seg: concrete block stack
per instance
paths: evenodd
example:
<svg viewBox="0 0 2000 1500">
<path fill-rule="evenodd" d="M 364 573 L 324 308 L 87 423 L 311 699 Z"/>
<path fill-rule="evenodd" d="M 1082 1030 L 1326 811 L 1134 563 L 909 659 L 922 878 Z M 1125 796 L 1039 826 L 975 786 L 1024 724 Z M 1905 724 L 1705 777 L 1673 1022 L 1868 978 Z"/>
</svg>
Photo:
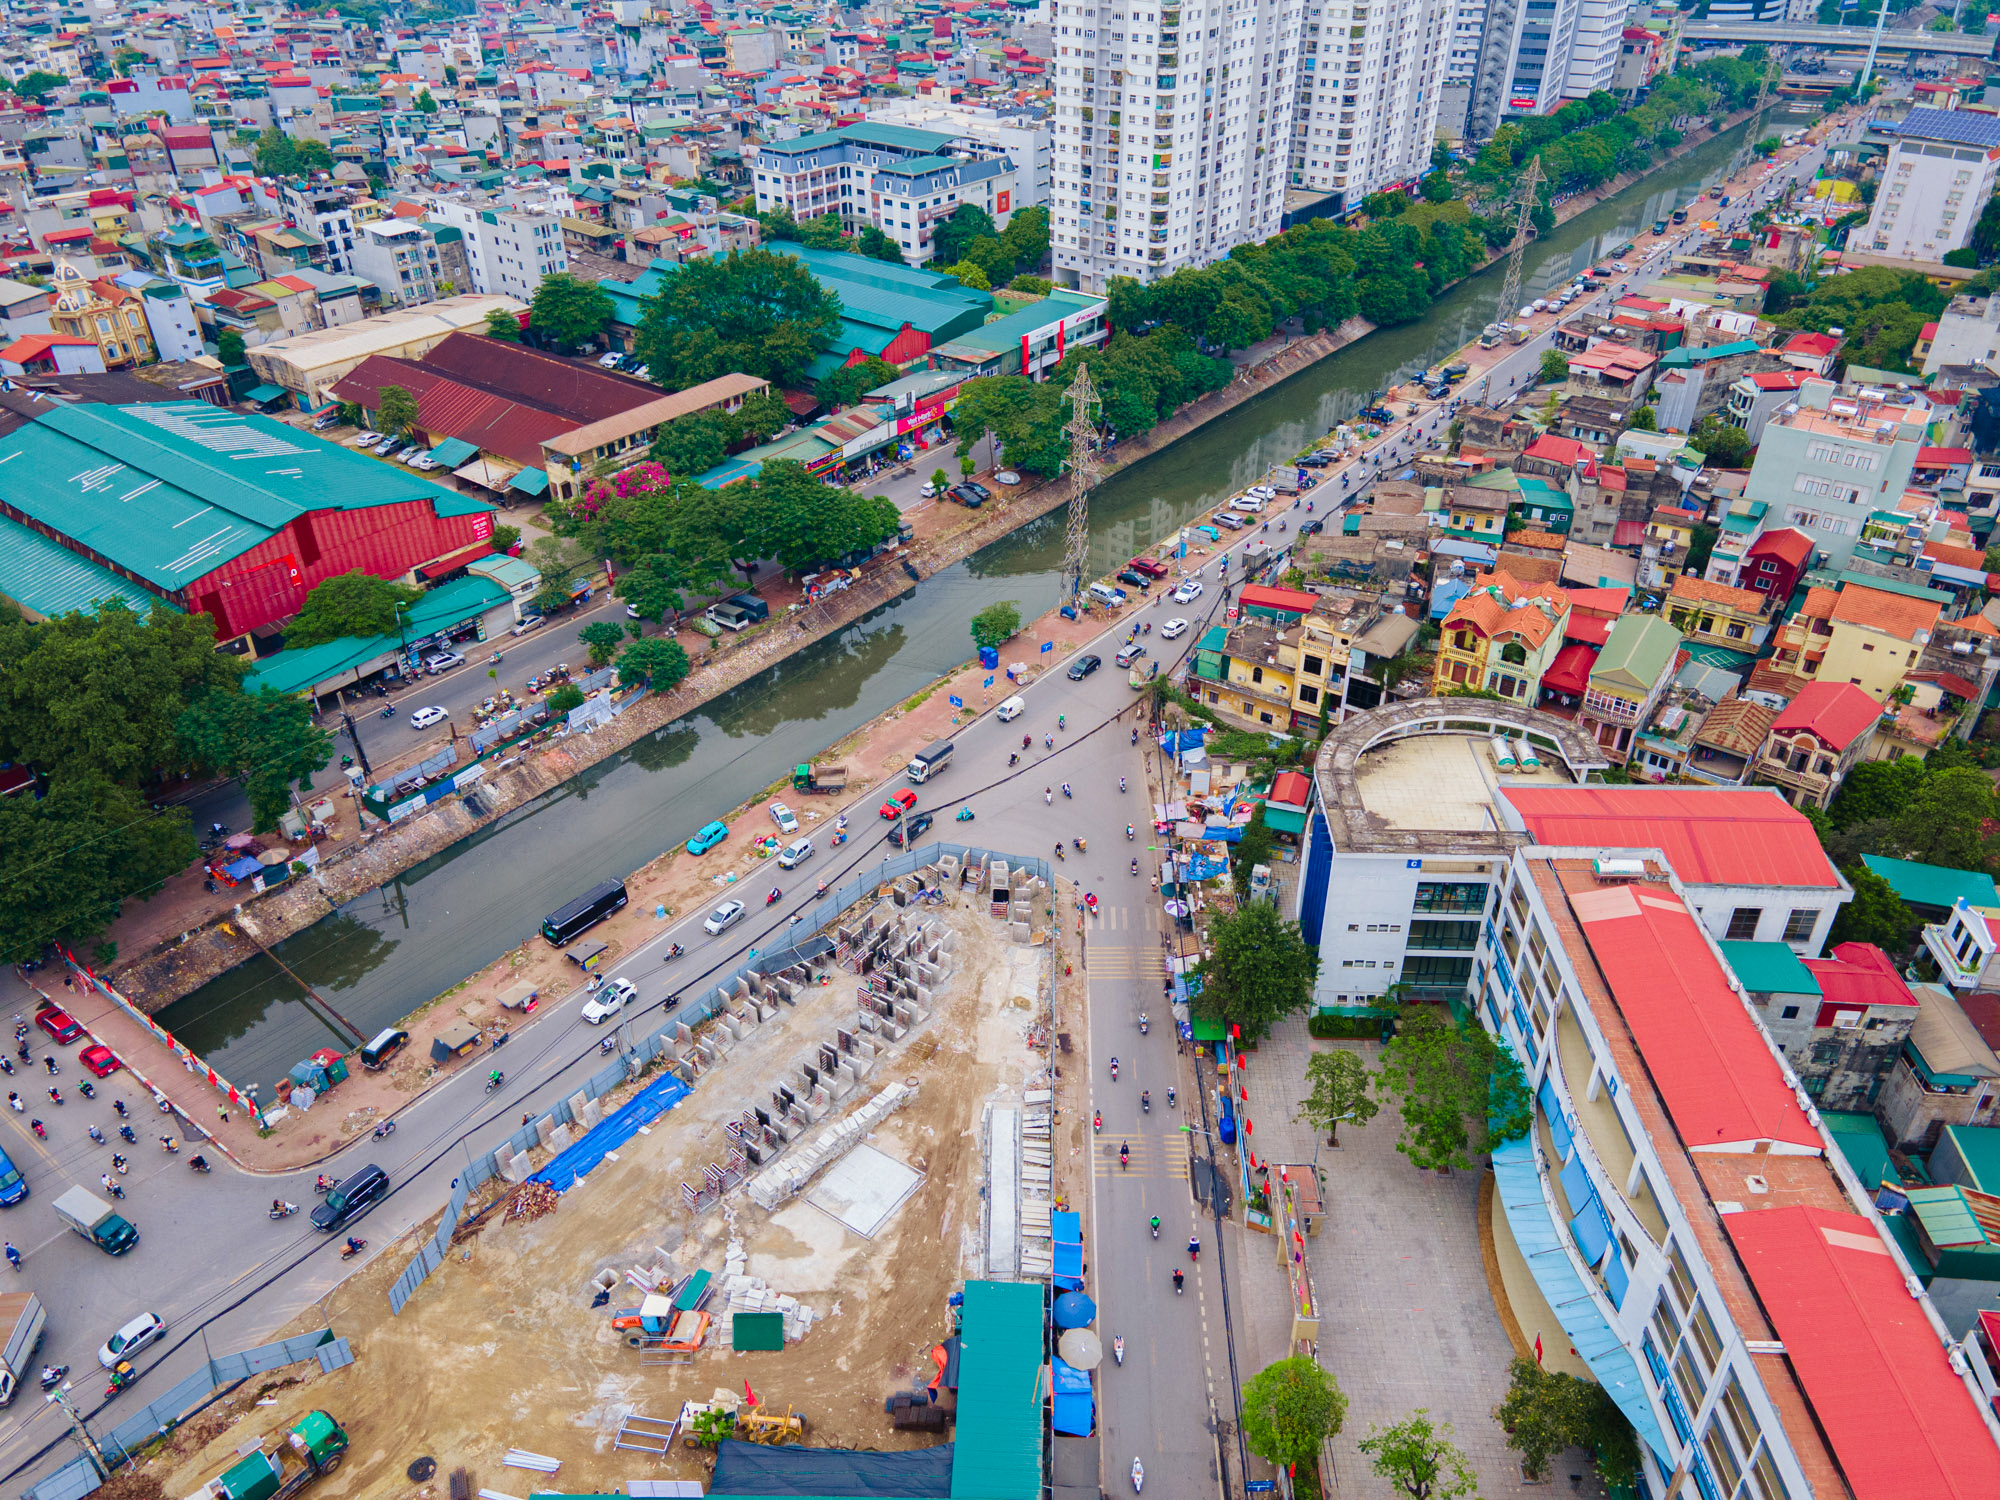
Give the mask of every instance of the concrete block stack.
<svg viewBox="0 0 2000 1500">
<path fill-rule="evenodd" d="M 768 1211 L 802 1192 L 816 1174 L 865 1138 L 880 1121 L 916 1097 L 917 1088 L 914 1082 L 892 1083 L 846 1117 L 825 1126 L 801 1144 L 790 1149 L 783 1158 L 749 1180 L 748 1191 L 753 1201 Z"/>
<path fill-rule="evenodd" d="M 786 1342 L 797 1342 L 820 1315 L 811 1307 L 791 1296 L 773 1291 L 763 1279 L 748 1275 L 745 1268 L 748 1259 L 740 1242 L 732 1240 L 726 1249 L 724 1270 L 719 1285 L 725 1298 L 727 1313 L 780 1312 L 783 1317 L 783 1335 Z"/>
</svg>

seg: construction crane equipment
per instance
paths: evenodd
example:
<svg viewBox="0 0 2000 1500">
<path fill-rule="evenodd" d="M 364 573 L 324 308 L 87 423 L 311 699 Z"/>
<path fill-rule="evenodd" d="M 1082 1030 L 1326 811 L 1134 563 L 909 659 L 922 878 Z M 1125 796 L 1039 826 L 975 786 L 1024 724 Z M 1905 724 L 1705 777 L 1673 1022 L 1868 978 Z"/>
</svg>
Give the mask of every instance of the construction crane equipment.
<svg viewBox="0 0 2000 1500">
<path fill-rule="evenodd" d="M 1098 398 L 1088 365 L 1081 365 L 1066 394 L 1072 408 L 1066 428 L 1071 486 L 1067 515 L 1061 578 L 1061 603 L 1074 606 L 1082 596 L 1088 576 L 1089 558 L 1088 496 L 1099 481 L 1100 470 L 1095 413 Z"/>
<path fill-rule="evenodd" d="M 1538 155 L 1531 160 L 1528 171 L 1517 188 L 1518 204 L 1516 227 L 1510 247 L 1507 270 L 1503 281 L 1499 307 L 1499 317 L 1508 318 L 1519 300 L 1525 253 L 1532 221 L 1532 214 L 1538 199 L 1538 188 L 1544 180 Z"/>
</svg>

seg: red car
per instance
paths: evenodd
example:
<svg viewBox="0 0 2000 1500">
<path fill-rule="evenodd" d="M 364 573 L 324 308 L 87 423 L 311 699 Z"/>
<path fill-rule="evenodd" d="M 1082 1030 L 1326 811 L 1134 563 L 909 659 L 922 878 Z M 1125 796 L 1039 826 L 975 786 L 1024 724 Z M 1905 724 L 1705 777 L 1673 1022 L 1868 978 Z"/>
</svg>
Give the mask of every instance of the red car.
<svg viewBox="0 0 2000 1500">
<path fill-rule="evenodd" d="M 115 1054 L 108 1048 L 100 1044 L 94 1044 L 80 1052 L 78 1061 L 95 1077 L 104 1078 L 117 1071 L 121 1065 Z"/>
<path fill-rule="evenodd" d="M 918 799 L 916 793 L 906 789 L 895 793 L 880 807 L 880 816 L 886 820 L 894 820 L 907 810 L 915 806 Z"/>
<path fill-rule="evenodd" d="M 1133 570 L 1155 579 L 1170 577 L 1170 569 L 1156 560 L 1141 557 L 1132 559 L 1128 565 Z"/>
<path fill-rule="evenodd" d="M 60 1008 L 50 1006 L 39 1011 L 35 1018 L 36 1024 L 59 1044 L 68 1044 L 84 1034 L 82 1027 Z"/>
</svg>

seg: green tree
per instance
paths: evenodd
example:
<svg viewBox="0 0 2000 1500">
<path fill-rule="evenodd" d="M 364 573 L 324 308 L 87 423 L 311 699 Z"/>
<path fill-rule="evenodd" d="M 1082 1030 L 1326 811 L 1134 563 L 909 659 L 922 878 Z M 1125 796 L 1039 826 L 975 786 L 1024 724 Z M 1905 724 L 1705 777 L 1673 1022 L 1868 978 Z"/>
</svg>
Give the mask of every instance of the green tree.
<svg viewBox="0 0 2000 1500">
<path fill-rule="evenodd" d="M 1711 467 L 1735 469 L 1742 467 L 1749 454 L 1751 445 L 1745 431 L 1723 422 L 1713 414 L 1705 418 L 1688 440 L 1689 447 L 1703 454 L 1706 464 Z"/>
<path fill-rule="evenodd" d="M 970 632 L 977 646 L 996 649 L 1019 632 L 1021 624 L 1020 613 L 1013 600 L 996 602 L 975 614 L 970 621 Z"/>
<path fill-rule="evenodd" d="M 764 464 L 758 478 L 747 485 L 728 487 L 743 493 L 729 498 L 737 508 L 729 533 L 734 541 L 732 555 L 741 560 L 771 558 L 788 571 L 802 572 L 872 548 L 896 534 L 900 517 L 893 502 L 882 496 L 867 497 L 848 489 L 824 484 L 794 460 L 775 460 Z"/>
<path fill-rule="evenodd" d="M 1294 1119 L 1307 1122 L 1327 1133 L 1329 1146 L 1337 1146 L 1337 1127 L 1343 1120 L 1362 1127 L 1379 1112 L 1380 1106 L 1369 1094 L 1372 1076 L 1361 1056 L 1351 1050 L 1339 1049 L 1312 1054 L 1305 1069 L 1309 1095 L 1301 1101 Z"/>
<path fill-rule="evenodd" d="M 1445 172 L 1433 170 L 1420 181 L 1420 191 L 1425 201 L 1433 203 L 1442 203 L 1451 201 L 1454 195 L 1451 183 Z"/>
<path fill-rule="evenodd" d="M 1653 406 L 1647 405 L 1638 409 L 1634 414 L 1629 424 L 1630 430 L 1646 432 L 1658 432 L 1657 412 Z"/>
<path fill-rule="evenodd" d="M 587 647 L 591 668 L 601 668 L 611 662 L 626 638 L 622 626 L 610 621 L 594 621 L 579 632 L 579 641 Z"/>
<path fill-rule="evenodd" d="M 533 599 L 536 608 L 545 613 L 569 605 L 575 580 L 593 562 L 589 551 L 569 537 L 551 536 L 536 539 L 528 546 L 527 561 L 541 574 L 541 583 Z"/>
<path fill-rule="evenodd" d="M 965 250 L 976 238 L 995 238 L 998 232 L 991 217 L 975 205 L 963 202 L 946 221 L 935 228 L 933 239 L 934 261 L 939 264 L 953 264 L 963 259 Z"/>
<path fill-rule="evenodd" d="M 90 770 L 65 768 L 53 777 L 45 797 L 0 797 L 0 903 L 0 961 L 15 965 L 40 956 L 51 942 L 79 948 L 97 938 L 133 896 L 149 896 L 199 853 L 183 810 L 154 814 L 140 794 Z M 101 964 L 115 954 L 115 945 L 100 944 L 94 955 Z"/>
<path fill-rule="evenodd" d="M 403 616 L 424 595 L 421 589 L 377 577 L 364 571 L 356 570 L 324 579 L 309 592 L 297 616 L 285 627 L 285 643 L 288 649 L 298 649 L 340 639 L 396 636 L 399 632 L 399 609 Z"/>
<path fill-rule="evenodd" d="M 336 413 L 341 424 L 358 428 L 362 426 L 365 420 L 365 414 L 358 402 L 344 401 L 337 404 Z"/>
<path fill-rule="evenodd" d="M 426 86 L 420 92 L 414 103 L 415 110 L 428 116 L 438 113 L 440 107 Z"/>
<path fill-rule="evenodd" d="M 644 557 L 626 569 L 614 582 L 613 593 L 639 612 L 640 618 L 662 623 L 669 614 L 677 613 L 685 604 L 683 583 L 676 560 L 661 553 Z"/>
<path fill-rule="evenodd" d="M 1433 1423 L 1427 1409 L 1419 1408 L 1401 1422 L 1387 1427 L 1376 1427 L 1356 1446 L 1369 1458 L 1374 1474 L 1411 1500 L 1459 1500 L 1477 1493 L 1478 1481 L 1464 1453 L 1452 1441 L 1453 1428 L 1449 1422 Z"/>
<path fill-rule="evenodd" d="M 1908 950 L 1918 921 L 1912 911 L 1885 879 L 1858 861 L 1841 869 L 1855 891 L 1852 900 L 1839 908 L 1826 943 L 1831 948 L 1847 942 L 1868 942 L 1895 956 Z"/>
<path fill-rule="evenodd" d="M 217 357 L 221 364 L 228 368 L 241 367 L 245 362 L 245 341 L 240 331 L 232 328 L 224 328 L 217 334 Z"/>
<path fill-rule="evenodd" d="M 333 741 L 329 733 L 313 722 L 311 705 L 302 697 L 267 689 L 248 695 L 234 685 L 210 690 L 181 714 L 177 727 L 188 763 L 213 773 L 232 777 L 245 787 L 252 810 L 254 831 L 270 832 L 292 805 L 292 791 L 310 792 L 313 777 L 332 759 Z"/>
<path fill-rule="evenodd" d="M 1040 297 L 1046 297 L 1053 289 L 1053 283 L 1047 278 L 1031 274 L 1022 274 L 1014 277 L 1008 289 Z"/>
<path fill-rule="evenodd" d="M 900 373 L 896 367 L 876 356 L 870 355 L 855 363 L 844 366 L 820 381 L 815 388 L 815 395 L 819 402 L 830 410 L 838 411 L 858 404 L 867 393 L 897 379 Z"/>
<path fill-rule="evenodd" d="M 542 701 L 552 718 L 565 716 L 587 700 L 583 691 L 573 683 L 564 683 L 546 695 Z"/>
<path fill-rule="evenodd" d="M 940 467 L 933 471 L 929 481 L 933 490 L 937 495 L 942 496 L 949 488 L 949 478 L 946 470 Z"/>
<path fill-rule="evenodd" d="M 620 685 L 630 687 L 643 680 L 656 692 L 669 692 L 687 676 L 691 665 L 685 649 L 671 637 L 658 636 L 630 642 L 618 656 L 618 673 Z"/>
<path fill-rule="evenodd" d="M 745 397 L 734 415 L 743 439 L 757 443 L 767 442 L 792 422 L 792 415 L 782 396 L 769 388 Z M 891 371 L 890 379 L 895 378 L 895 367 L 888 367 Z"/>
<path fill-rule="evenodd" d="M 1640 1467 L 1636 1434 L 1603 1385 L 1563 1372 L 1549 1372 L 1533 1359 L 1518 1357 L 1512 1362 L 1509 1392 L 1492 1414 L 1505 1431 L 1507 1444 L 1521 1454 L 1523 1470 L 1535 1481 L 1546 1480 L 1550 1459 L 1574 1446 L 1589 1451 L 1607 1487 L 1630 1486 Z"/>
<path fill-rule="evenodd" d="M 1318 966 L 1318 952 L 1306 943 L 1298 924 L 1284 920 L 1270 902 L 1255 902 L 1215 919 L 1209 931 L 1210 952 L 1195 971 L 1202 987 L 1191 1003 L 1195 1013 L 1231 1032 L 1240 1027 L 1242 1037 L 1251 1041 L 1265 1036 L 1274 1022 L 1308 1007 Z"/>
<path fill-rule="evenodd" d="M 144 618 L 122 601 L 104 601 L 93 613 L 73 612 L 30 624 L 13 605 L 0 603 L 0 760 L 35 767 L 53 775 L 95 775 L 127 785 L 186 769 L 175 725 L 186 706 L 213 689 L 237 684 L 246 668 L 236 656 L 216 652 L 213 620 L 205 614 L 186 615 L 160 605 Z"/>
<path fill-rule="evenodd" d="M 544 276 L 532 299 L 529 326 L 567 353 L 598 337 L 616 312 L 611 299 L 595 281 L 584 281 L 564 271 Z"/>
<path fill-rule="evenodd" d="M 1540 360 L 1539 378 L 1542 383 L 1556 383 L 1566 379 L 1569 371 L 1569 360 L 1560 350 L 1551 349 L 1543 352 Z"/>
<path fill-rule="evenodd" d="M 1982 826 L 1996 814 L 1994 782 L 1979 770 L 1962 767 L 1928 775 L 1896 822 L 1896 839 L 1909 860 L 1967 870 L 1988 869 L 1993 845 Z"/>
<path fill-rule="evenodd" d="M 1405 1125 L 1398 1147 L 1419 1169 L 1468 1169 L 1494 1147 L 1526 1133 L 1531 1108 L 1524 1077 L 1512 1051 L 1477 1024 L 1459 1026 L 1446 1011 L 1431 1007 L 1401 1006 L 1395 1033 L 1382 1054 L 1378 1092 L 1396 1095 Z"/>
<path fill-rule="evenodd" d="M 1260 1371 L 1243 1387 L 1241 1420 L 1244 1438 L 1250 1451 L 1269 1462 L 1285 1467 L 1315 1464 L 1322 1445 L 1343 1428 L 1349 1402 L 1332 1377 L 1317 1360 L 1299 1355 L 1279 1360 Z"/>
<path fill-rule="evenodd" d="M 494 553 L 503 555 L 510 554 L 514 546 L 519 542 L 520 532 L 518 528 L 502 524 L 495 524 L 489 541 Z"/>
<path fill-rule="evenodd" d="M 855 248 L 861 255 L 898 265 L 905 264 L 901 247 L 874 224 L 867 224 L 862 227 L 856 238 Z"/>
<path fill-rule="evenodd" d="M 722 463 L 741 433 L 738 423 L 731 413 L 719 409 L 693 413 L 665 424 L 658 430 L 649 455 L 676 477 L 693 479 Z"/>
<path fill-rule="evenodd" d="M 50 92 L 67 84 L 70 79 L 65 75 L 35 68 L 12 87 L 16 95 L 35 102 L 41 102 Z"/>
<path fill-rule="evenodd" d="M 959 462 L 962 478 L 968 480 L 972 478 L 977 471 L 977 462 L 970 453 L 961 453 Z"/>
<path fill-rule="evenodd" d="M 1037 271 L 1047 258 L 1051 246 L 1050 215 L 1048 207 L 1037 205 L 1016 211 L 999 237 L 1001 248 L 1010 259 L 1017 284 L 1019 273 Z"/>
<path fill-rule="evenodd" d="M 499 308 L 489 310 L 486 317 L 485 332 L 486 336 L 502 342 L 517 343 L 522 342 L 522 331 L 518 315 Z"/>
<path fill-rule="evenodd" d="M 839 326 L 839 303 L 796 258 L 762 249 L 688 261 L 667 277 L 659 294 L 648 301 L 635 337 L 635 350 L 657 384 L 679 390 L 734 371 L 757 376 L 783 387 L 795 386 Z"/>
<path fill-rule="evenodd" d="M 1930 774 L 1923 759 L 1906 755 L 1893 760 L 1862 761 L 1849 770 L 1826 813 L 1834 827 L 1843 830 L 1870 819 L 1895 819 L 1904 814 Z"/>
<path fill-rule="evenodd" d="M 1264 821 L 1264 810 L 1261 802 L 1254 807 L 1250 821 L 1244 828 L 1230 854 L 1233 886 L 1237 901 L 1241 903 L 1249 900 L 1254 867 L 1269 862 L 1276 838 Z"/>
<path fill-rule="evenodd" d="M 379 430 L 397 436 L 405 435 L 419 419 L 419 408 L 415 399 L 407 389 L 396 385 L 386 385 L 380 388 L 378 395 L 378 407 L 375 420 Z"/>
<path fill-rule="evenodd" d="M 261 132 L 253 151 L 253 158 L 259 173 L 267 176 L 282 177 L 300 175 L 314 171 L 330 171 L 334 163 L 329 147 L 315 138 L 298 139 L 287 136 L 274 125 Z"/>
<path fill-rule="evenodd" d="M 985 268 L 975 261 L 965 260 L 940 268 L 944 274 L 953 276 L 966 288 L 981 291 L 991 291 L 992 282 Z"/>
</svg>

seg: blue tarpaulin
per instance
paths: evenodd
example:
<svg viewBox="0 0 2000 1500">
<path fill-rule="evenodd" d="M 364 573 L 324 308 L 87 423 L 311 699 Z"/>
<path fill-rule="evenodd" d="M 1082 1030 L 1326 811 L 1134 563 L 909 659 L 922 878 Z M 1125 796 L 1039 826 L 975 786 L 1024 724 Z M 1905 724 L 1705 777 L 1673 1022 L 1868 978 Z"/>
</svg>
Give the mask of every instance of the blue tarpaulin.
<svg viewBox="0 0 2000 1500">
<path fill-rule="evenodd" d="M 1058 1288 L 1073 1289 L 1082 1287 L 1082 1246 L 1079 1214 L 1075 1212 L 1056 1212 L 1051 1215 L 1053 1251 L 1053 1280 Z"/>
<path fill-rule="evenodd" d="M 1206 726 L 1196 726 L 1176 732 L 1169 732 L 1161 737 L 1161 746 L 1171 754 L 1200 747 L 1204 744 L 1207 731 Z"/>
<path fill-rule="evenodd" d="M 551 1186 L 558 1194 L 566 1191 L 603 1161 L 606 1155 L 633 1137 L 641 1126 L 648 1125 L 676 1105 L 689 1091 L 688 1086 L 669 1073 L 643 1089 L 615 1113 L 605 1118 L 528 1180 Z"/>
<path fill-rule="evenodd" d="M 1228 873 L 1228 867 L 1225 861 L 1200 855 L 1184 857 L 1180 871 L 1182 880 L 1196 882 L 1216 877 Z"/>
<path fill-rule="evenodd" d="M 1053 1358 L 1052 1365 L 1054 1395 L 1052 1423 L 1055 1432 L 1073 1436 L 1088 1436 L 1094 1429 L 1094 1399 L 1090 1379 L 1086 1372 L 1077 1370 L 1059 1358 Z"/>
<path fill-rule="evenodd" d="M 245 856 L 234 861 L 223 867 L 223 872 L 229 879 L 236 881 L 246 880 L 259 874 L 264 866 L 258 858 Z"/>
</svg>

